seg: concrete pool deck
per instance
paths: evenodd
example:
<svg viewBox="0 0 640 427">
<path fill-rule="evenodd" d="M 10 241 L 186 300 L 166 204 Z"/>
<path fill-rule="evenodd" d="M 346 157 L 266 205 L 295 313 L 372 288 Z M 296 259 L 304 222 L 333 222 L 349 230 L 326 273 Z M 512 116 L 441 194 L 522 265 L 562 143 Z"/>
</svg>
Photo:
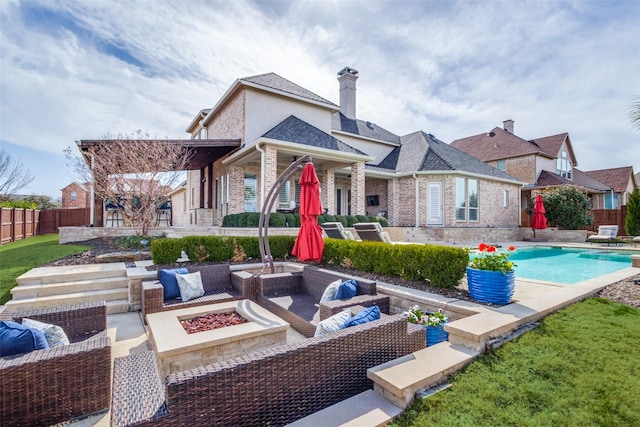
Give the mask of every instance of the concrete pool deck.
<svg viewBox="0 0 640 427">
<path fill-rule="evenodd" d="M 298 426 L 348 426 L 371 426 L 384 424 L 401 413 L 417 392 L 443 381 L 455 369 L 460 369 L 470 363 L 498 339 L 513 332 L 523 325 L 540 319 L 553 312 L 596 293 L 610 284 L 640 273 L 640 268 L 629 268 L 572 285 L 517 279 L 513 303 L 500 307 L 491 307 L 457 299 L 449 299 L 438 295 L 379 282 L 379 292 L 389 293 L 392 298 L 408 297 L 438 305 L 451 312 L 462 313 L 446 326 L 451 338 L 449 342 L 423 349 L 419 352 L 370 370 L 369 377 L 374 383 L 373 389 L 293 423 Z M 107 315 L 108 334 L 112 343 L 112 360 L 125 355 L 150 350 L 148 332 L 144 325 L 139 311 Z M 110 426 L 110 413 L 105 413 L 71 423 L 75 426 Z M 512 244 L 518 247 L 533 245 L 584 247 L 594 249 L 599 245 L 569 245 L 558 243 L 509 242 L 501 244 L 505 247 Z M 301 339 L 298 335 L 292 339 Z"/>
</svg>

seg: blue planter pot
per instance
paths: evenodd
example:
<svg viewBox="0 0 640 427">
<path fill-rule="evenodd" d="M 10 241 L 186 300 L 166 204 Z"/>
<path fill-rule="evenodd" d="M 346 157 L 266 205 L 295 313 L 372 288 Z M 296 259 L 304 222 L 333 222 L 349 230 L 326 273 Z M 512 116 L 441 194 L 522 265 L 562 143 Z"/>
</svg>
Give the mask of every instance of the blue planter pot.
<svg viewBox="0 0 640 427">
<path fill-rule="evenodd" d="M 501 305 L 510 304 L 515 288 L 515 271 L 513 270 L 505 274 L 499 271 L 495 271 L 479 270 L 467 267 L 468 288 L 471 297 L 477 301 Z"/>
<path fill-rule="evenodd" d="M 448 341 L 448 333 L 444 329 L 444 324 L 436 326 L 426 326 L 426 345 L 427 347 L 444 341 Z"/>
</svg>

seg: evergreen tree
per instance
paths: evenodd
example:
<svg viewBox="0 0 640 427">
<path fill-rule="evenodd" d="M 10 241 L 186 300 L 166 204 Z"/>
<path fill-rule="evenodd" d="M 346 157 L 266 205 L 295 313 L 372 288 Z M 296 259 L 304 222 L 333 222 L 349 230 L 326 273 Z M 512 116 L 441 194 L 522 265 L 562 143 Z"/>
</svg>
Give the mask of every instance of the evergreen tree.
<svg viewBox="0 0 640 427">
<path fill-rule="evenodd" d="M 551 225 L 563 228 L 569 230 L 578 230 L 583 229 L 592 222 L 591 209 L 591 204 L 587 196 L 586 192 L 579 188 L 571 185 L 566 185 L 549 189 L 544 191 L 544 201 L 547 220 Z"/>
<path fill-rule="evenodd" d="M 627 201 L 627 213 L 625 222 L 626 234 L 632 236 L 640 236 L 640 189 L 636 187 L 629 197 Z"/>
</svg>

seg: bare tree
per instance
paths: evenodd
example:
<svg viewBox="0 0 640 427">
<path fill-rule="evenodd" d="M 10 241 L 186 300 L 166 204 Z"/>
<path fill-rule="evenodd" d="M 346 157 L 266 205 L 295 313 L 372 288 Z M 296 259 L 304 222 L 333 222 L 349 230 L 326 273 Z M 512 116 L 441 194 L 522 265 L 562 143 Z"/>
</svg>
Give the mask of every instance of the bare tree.
<svg viewBox="0 0 640 427">
<path fill-rule="evenodd" d="M 19 160 L 14 160 L 2 149 L 0 149 L 0 199 L 6 199 L 31 183 L 34 178 Z"/>
<path fill-rule="evenodd" d="M 169 200 L 169 194 L 182 176 L 182 171 L 186 170 L 191 156 L 182 143 L 176 141 L 145 139 L 139 131 L 136 135 L 125 135 L 121 134 L 114 138 L 92 141 L 89 147 L 82 148 L 82 158 L 75 157 L 71 148 L 65 149 L 69 165 L 83 181 L 94 181 L 94 191 L 97 196 L 121 209 L 125 218 L 135 226 L 140 227 L 142 235 L 148 235 L 150 226 L 155 222 L 157 209 Z"/>
<path fill-rule="evenodd" d="M 637 129 L 640 130 L 640 99 L 639 99 L 632 103 L 631 108 L 630 117 L 631 125 Z"/>
</svg>

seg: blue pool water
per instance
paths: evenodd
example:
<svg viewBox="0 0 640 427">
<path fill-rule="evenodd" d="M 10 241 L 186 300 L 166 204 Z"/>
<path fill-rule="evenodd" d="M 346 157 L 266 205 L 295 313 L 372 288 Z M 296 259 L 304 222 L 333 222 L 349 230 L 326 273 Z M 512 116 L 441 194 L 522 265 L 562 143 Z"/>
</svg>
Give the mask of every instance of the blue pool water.
<svg viewBox="0 0 640 427">
<path fill-rule="evenodd" d="M 617 271 L 631 266 L 630 252 L 605 250 L 550 247 L 531 247 L 518 249 L 510 255 L 510 260 L 516 263 L 516 277 L 554 282 L 568 284 L 572 284 Z"/>
</svg>

